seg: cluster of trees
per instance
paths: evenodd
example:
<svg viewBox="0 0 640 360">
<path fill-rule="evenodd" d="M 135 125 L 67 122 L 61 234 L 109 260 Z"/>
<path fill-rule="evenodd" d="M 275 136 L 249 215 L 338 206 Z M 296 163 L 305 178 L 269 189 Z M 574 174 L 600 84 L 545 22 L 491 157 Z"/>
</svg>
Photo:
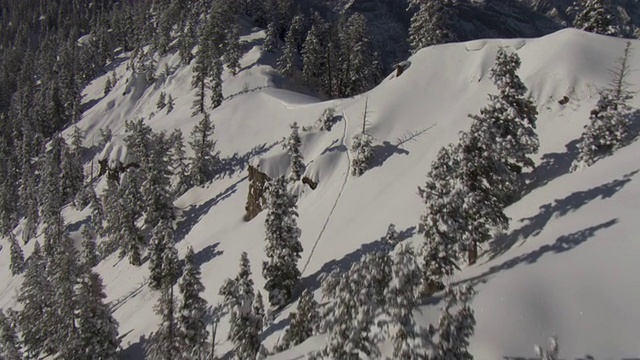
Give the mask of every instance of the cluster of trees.
<svg viewBox="0 0 640 360">
<path fill-rule="evenodd" d="M 527 89 L 517 74 L 521 59 L 514 53 L 510 54 L 502 48 L 497 53 L 496 62 L 489 74 L 500 92 L 488 96 L 491 103 L 481 109 L 479 114 L 470 116 L 473 120 L 470 130 L 461 134 L 459 142 L 443 147 L 439 152 L 436 160 L 432 163 L 425 186 L 418 189 L 425 204 L 425 212 L 421 218 L 421 227 L 424 232 L 425 243 L 422 250 L 424 258 L 425 293 L 431 293 L 443 287 L 444 279 L 457 269 L 457 262 L 467 253 L 470 264 L 476 261 L 478 245 L 490 240 L 493 230 L 507 229 L 508 219 L 503 209 L 521 195 L 524 184 L 520 175 L 525 168 L 533 168 L 534 164 L 530 157 L 538 151 L 539 143 L 534 129 L 537 115 L 536 107 L 530 98 L 526 96 Z"/>
<path fill-rule="evenodd" d="M 622 36 L 622 30 L 613 8 L 613 6 L 609 0 L 576 0 L 569 9 L 569 13 L 574 14 L 573 26 L 575 28 L 603 35 L 618 36 Z"/>
</svg>

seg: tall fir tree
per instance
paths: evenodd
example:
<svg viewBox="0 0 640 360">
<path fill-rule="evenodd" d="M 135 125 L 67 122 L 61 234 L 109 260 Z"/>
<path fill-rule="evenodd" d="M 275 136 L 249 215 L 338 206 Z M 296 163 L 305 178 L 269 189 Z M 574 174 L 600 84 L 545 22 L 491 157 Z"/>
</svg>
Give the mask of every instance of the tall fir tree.
<svg viewBox="0 0 640 360">
<path fill-rule="evenodd" d="M 289 156 L 291 165 L 290 168 L 289 181 L 299 181 L 304 173 L 306 167 L 304 163 L 304 159 L 301 150 L 301 139 L 299 133 L 299 128 L 296 121 L 290 126 L 291 130 L 291 133 L 284 143 L 283 147 L 287 152 Z"/>
<path fill-rule="evenodd" d="M 212 138 L 214 134 L 215 126 L 206 112 L 200 121 L 193 129 L 190 136 L 189 144 L 194 153 L 191 163 L 191 168 L 190 175 L 195 184 L 202 186 L 212 179 L 219 161 L 219 153 L 215 149 L 216 142 Z"/>
<path fill-rule="evenodd" d="M 207 346 L 206 342 L 208 337 L 207 325 L 205 321 L 207 314 L 207 301 L 200 296 L 205 289 L 201 279 L 201 274 L 199 266 L 196 262 L 195 256 L 193 248 L 189 247 L 185 259 L 186 264 L 184 273 L 180 282 L 179 288 L 182 298 L 181 306 L 179 310 L 178 321 L 179 333 L 181 337 L 181 353 L 186 359 L 202 360 L 206 359 L 207 351 Z"/>
<path fill-rule="evenodd" d="M 430 327 L 430 332 L 433 338 L 437 339 L 430 359 L 439 360 L 455 359 L 464 360 L 473 360 L 473 356 L 468 352 L 469 338 L 473 335 L 476 323 L 474 312 L 470 305 L 470 302 L 475 294 L 474 289 L 470 286 L 466 285 L 455 289 L 448 288 L 445 293 L 445 303 L 441 310 L 440 318 L 436 327 Z"/>
<path fill-rule="evenodd" d="M 231 74 L 235 76 L 238 72 L 240 70 L 241 48 L 239 32 L 239 27 L 237 24 L 233 24 L 228 30 L 226 34 L 226 43 L 227 45 L 224 52 L 223 57 L 224 62 Z"/>
<path fill-rule="evenodd" d="M 96 359 L 111 360 L 115 360 L 119 359 L 118 349 L 120 342 L 118 328 L 118 323 L 111 314 L 111 308 L 109 304 L 104 302 L 106 296 L 102 280 L 98 274 L 87 268 L 80 277 L 77 293 L 77 326 L 79 334 L 80 343 L 77 349 L 81 352 L 74 354 L 74 359 L 85 360 Z"/>
<path fill-rule="evenodd" d="M 173 191 L 174 197 L 178 197 L 188 190 L 192 185 L 192 181 L 190 177 L 190 166 L 189 161 L 186 155 L 184 139 L 182 131 L 179 129 L 175 129 L 171 136 L 171 141 L 173 144 L 171 151 L 171 170 L 175 177 L 173 185 Z"/>
<path fill-rule="evenodd" d="M 269 293 L 269 302 L 272 307 L 278 309 L 287 304 L 291 299 L 293 292 L 299 281 L 301 274 L 297 264 L 303 250 L 302 246 L 299 240 L 301 232 L 297 225 L 297 197 L 289 192 L 287 188 L 287 180 L 282 176 L 273 180 L 269 185 L 266 203 L 267 213 L 265 221 L 266 245 L 265 253 L 269 260 L 263 263 L 263 275 L 266 281 L 265 288 Z"/>
<path fill-rule="evenodd" d="M 319 88 L 321 84 L 321 78 L 324 69 L 323 56 L 324 52 L 321 40 L 321 29 L 314 23 L 308 33 L 302 49 L 302 56 L 303 62 L 302 77 L 304 82 L 313 88 Z"/>
<path fill-rule="evenodd" d="M 23 355 L 21 349 L 20 339 L 16 330 L 16 324 L 6 316 L 4 311 L 0 311 L 0 352 L 3 360 L 23 360 Z"/>
<path fill-rule="evenodd" d="M 350 150 L 352 154 L 351 167 L 351 174 L 355 176 L 361 176 L 369 168 L 374 156 L 372 146 L 373 138 L 369 133 L 367 129 L 368 121 L 367 123 L 368 107 L 368 98 L 365 102 L 365 106 L 363 115 L 362 128 L 361 132 L 354 135 Z"/>
<path fill-rule="evenodd" d="M 145 359 L 152 360 L 173 360 L 181 358 L 181 347 L 179 333 L 178 322 L 176 316 L 177 301 L 173 295 L 173 285 L 162 288 L 160 297 L 155 307 L 155 311 L 161 320 L 156 332 L 152 333 L 145 347 Z"/>
<path fill-rule="evenodd" d="M 320 321 L 320 317 L 318 309 L 318 304 L 315 300 L 312 292 L 305 288 L 300 298 L 296 312 L 292 312 L 290 315 L 290 324 L 285 332 L 281 342 L 278 347 L 278 350 L 282 351 L 292 347 L 301 343 L 313 335 L 318 327 Z"/>
<path fill-rule="evenodd" d="M 10 265 L 9 265 L 12 275 L 16 275 L 22 273 L 24 266 L 24 255 L 16 237 L 12 232 L 9 236 L 10 248 Z"/>
<path fill-rule="evenodd" d="M 51 149 L 46 157 L 42 178 L 39 191 L 42 205 L 42 220 L 44 224 L 44 251 L 47 256 L 52 256 L 54 249 L 61 240 L 64 224 L 62 220 L 61 210 L 63 205 L 63 198 L 60 190 L 61 180 L 61 171 L 62 155 L 66 144 L 60 135 L 56 135 L 52 140 Z"/>
<path fill-rule="evenodd" d="M 435 0 L 427 1 L 411 0 L 411 7 L 417 8 L 411 19 L 409 31 L 409 42 L 413 53 L 423 48 L 434 45 L 450 42 L 455 40 L 455 36 L 452 30 L 453 15 L 452 4 L 451 0 Z"/>
<path fill-rule="evenodd" d="M 174 242 L 174 235 L 172 225 L 166 221 L 162 221 L 154 228 L 152 237 L 150 253 L 149 268 L 150 272 L 149 281 L 150 288 L 154 290 L 160 290 L 175 285 L 182 272 Z"/>
<path fill-rule="evenodd" d="M 576 0 L 568 11 L 576 14 L 572 25 L 578 29 L 602 35 L 619 36 L 621 31 L 609 0 Z"/>
<path fill-rule="evenodd" d="M 97 251 L 96 234 L 92 226 L 89 224 L 82 227 L 81 234 L 83 239 L 82 246 L 82 263 L 83 267 L 89 269 L 95 267 L 100 261 L 100 259 Z"/>
</svg>

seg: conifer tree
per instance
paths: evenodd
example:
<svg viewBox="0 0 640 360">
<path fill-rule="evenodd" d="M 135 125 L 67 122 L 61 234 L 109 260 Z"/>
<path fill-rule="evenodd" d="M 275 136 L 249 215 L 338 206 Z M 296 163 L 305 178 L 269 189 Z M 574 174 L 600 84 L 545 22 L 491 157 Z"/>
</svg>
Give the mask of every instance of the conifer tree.
<svg viewBox="0 0 640 360">
<path fill-rule="evenodd" d="M 341 41 L 343 49 L 341 53 L 342 57 L 341 61 L 333 67 L 341 66 L 337 89 L 338 93 L 345 96 L 352 96 L 366 91 L 374 87 L 379 77 L 379 63 L 377 54 L 373 48 L 373 41 L 371 38 L 366 19 L 361 13 L 355 13 L 349 17 L 345 26 L 341 31 Z M 329 84 L 329 94 L 332 91 Z"/>
<path fill-rule="evenodd" d="M 236 75 L 240 68 L 240 59 L 242 55 L 241 52 L 239 32 L 239 28 L 237 24 L 233 24 L 227 32 L 226 37 L 226 42 L 227 46 L 223 55 L 225 65 L 226 65 L 232 75 Z"/>
<path fill-rule="evenodd" d="M 390 223 L 387 229 L 387 232 L 384 238 L 386 248 L 387 246 L 387 251 L 391 251 L 397 245 L 399 241 L 398 236 L 399 235 L 395 225 Z"/>
<path fill-rule="evenodd" d="M 291 134 L 283 145 L 284 148 L 287 152 L 290 158 L 291 168 L 289 178 L 290 181 L 298 181 L 301 179 L 306 167 L 304 163 L 304 159 L 301 150 L 301 141 L 300 136 L 298 132 L 299 128 L 296 121 L 291 126 Z"/>
<path fill-rule="evenodd" d="M 266 279 L 265 288 L 269 293 L 269 302 L 272 308 L 279 309 L 290 301 L 293 290 L 298 283 L 301 275 L 297 263 L 303 250 L 299 240 L 301 232 L 297 225 L 297 197 L 287 191 L 287 180 L 282 176 L 272 181 L 269 185 L 266 203 L 267 213 L 265 221 L 266 245 L 265 253 L 269 260 L 263 263 L 263 275 Z"/>
<path fill-rule="evenodd" d="M 572 166 L 573 171 L 585 166 L 589 166 L 617 149 L 626 145 L 630 139 L 631 114 L 632 110 L 628 103 L 633 98 L 633 94 L 629 89 L 628 79 L 631 71 L 629 64 L 630 49 L 630 42 L 627 42 L 623 55 L 617 59 L 616 67 L 610 71 L 612 78 L 609 86 L 600 92 L 600 98 L 595 109 L 590 112 L 590 122 L 585 128 L 582 135 L 582 140 L 578 147 L 580 151 L 578 157 Z"/>
<path fill-rule="evenodd" d="M 609 0 L 576 0 L 568 11 L 575 14 L 575 18 L 573 22 L 573 26 L 578 29 L 602 35 L 620 36 L 620 29 L 616 21 L 615 16 L 612 10 Z"/>
<path fill-rule="evenodd" d="M 140 171 L 134 168 L 130 168 L 122 179 L 121 186 L 117 192 L 117 198 L 110 200 L 115 202 L 115 212 L 110 215 L 114 222 L 110 226 L 111 233 L 115 246 L 120 248 L 119 257 L 127 256 L 130 264 L 137 266 L 141 266 L 142 256 L 142 252 L 147 243 L 141 230 L 137 223 L 138 219 L 142 214 L 142 204 L 144 197 L 141 191 L 142 181 Z"/>
<path fill-rule="evenodd" d="M 219 56 L 215 56 L 212 61 L 211 70 L 211 77 L 210 81 L 211 93 L 211 109 L 215 109 L 221 105 L 224 99 L 222 91 L 222 82 L 223 64 L 222 60 Z"/>
<path fill-rule="evenodd" d="M 273 52 L 277 49 L 278 45 L 277 24 L 273 21 L 268 24 L 265 34 L 265 40 L 263 45 L 263 49 L 268 52 Z"/>
<path fill-rule="evenodd" d="M 161 110 L 165 108 L 166 106 L 166 94 L 163 90 L 160 94 L 157 102 L 156 105 L 157 110 Z"/>
<path fill-rule="evenodd" d="M 61 183 L 61 166 L 64 148 L 66 145 L 61 136 L 57 135 L 52 139 L 51 149 L 46 158 L 42 178 L 39 191 L 42 204 L 41 212 L 44 225 L 44 251 L 47 256 L 51 256 L 55 247 L 61 240 L 64 225 L 62 220 L 61 211 L 63 204 L 62 192 L 60 191 Z"/>
<path fill-rule="evenodd" d="M 300 30 L 292 24 L 286 36 L 282 55 L 280 57 L 278 60 L 278 70 L 284 77 L 288 78 L 292 78 L 294 73 L 296 69 L 296 62 L 298 58 L 298 45 L 296 42 L 296 35 Z"/>
<path fill-rule="evenodd" d="M 96 266 L 100 261 L 97 251 L 96 237 L 96 233 L 90 224 L 82 226 L 81 234 L 83 238 L 82 247 L 82 263 L 85 268 L 92 268 Z"/>
<path fill-rule="evenodd" d="M 256 320 L 260 323 L 256 326 L 258 326 L 260 331 L 268 324 L 263 298 L 260 291 L 257 291 L 256 296 L 253 302 L 252 310 Z"/>
<path fill-rule="evenodd" d="M 321 30 L 315 23 L 309 31 L 303 45 L 302 52 L 303 65 L 302 76 L 304 82 L 314 88 L 318 88 L 321 84 L 321 76 L 324 69 L 323 56 L 324 51 L 321 42 Z"/>
<path fill-rule="evenodd" d="M 181 355 L 181 347 L 179 333 L 178 322 L 176 318 L 177 302 L 173 295 L 173 285 L 161 288 L 161 295 L 155 307 L 155 312 L 161 319 L 160 323 L 156 332 L 151 335 L 149 340 L 145 347 L 145 359 L 152 360 L 170 360 L 179 359 Z"/>
<path fill-rule="evenodd" d="M 178 317 L 179 333 L 182 338 L 181 344 L 182 348 L 181 355 L 188 359 L 202 360 L 206 358 L 207 351 L 206 346 L 206 341 L 208 337 L 207 325 L 205 321 L 207 314 L 207 301 L 200 296 L 205 288 L 201 281 L 201 274 L 199 266 L 196 261 L 193 249 L 190 246 L 185 257 L 186 264 L 184 274 L 180 282 L 179 289 L 182 296 L 182 303 L 180 308 Z"/>
<path fill-rule="evenodd" d="M 319 325 L 320 317 L 318 310 L 318 304 L 313 297 L 313 293 L 306 289 L 305 289 L 301 296 L 298 304 L 297 311 L 290 314 L 290 324 L 285 333 L 279 348 L 280 352 L 301 343 L 313 335 Z"/>
<path fill-rule="evenodd" d="M 210 48 L 202 36 L 202 39 L 195 56 L 196 62 L 193 70 L 194 74 L 192 80 L 192 85 L 196 90 L 196 98 L 193 104 L 193 111 L 192 116 L 205 113 L 206 107 L 205 99 L 206 99 L 207 80 L 211 72 L 212 63 L 210 56 Z"/>
<path fill-rule="evenodd" d="M 368 169 L 373 158 L 372 144 L 373 138 L 368 132 L 366 127 L 367 125 L 367 115 L 368 99 L 365 103 L 365 108 L 363 116 L 362 130 L 353 137 L 351 148 L 352 157 L 351 164 L 351 174 L 355 176 L 360 176 Z"/>
<path fill-rule="evenodd" d="M 171 94 L 169 94 L 167 99 L 166 112 L 167 114 L 171 113 L 174 109 L 174 99 Z"/>
<path fill-rule="evenodd" d="M 475 293 L 471 286 L 463 286 L 456 289 L 448 288 L 445 293 L 445 305 L 441 308 L 440 318 L 437 327 L 431 327 L 430 330 L 432 336 L 437 338 L 431 359 L 438 360 L 454 359 L 467 360 L 473 360 L 473 356 L 468 352 L 469 338 L 473 335 L 476 322 L 473 309 L 471 308 L 470 303 Z"/>
<path fill-rule="evenodd" d="M 173 188 L 174 197 L 178 197 L 188 190 L 193 185 L 190 176 L 189 164 L 186 156 L 184 140 L 181 129 L 175 129 L 171 136 L 171 141 L 173 144 L 171 151 L 171 170 L 175 177 Z"/>
<path fill-rule="evenodd" d="M 118 349 L 120 342 L 118 330 L 118 322 L 112 317 L 110 305 L 104 302 L 106 296 L 100 276 L 91 270 L 86 269 L 80 278 L 77 295 L 77 327 L 79 333 L 80 343 L 76 348 L 81 351 L 73 355 L 80 360 L 102 359 L 107 360 L 119 360 Z"/>
<path fill-rule="evenodd" d="M 170 158 L 170 153 L 173 146 L 171 139 L 165 132 L 161 132 L 152 134 L 151 141 L 153 145 L 147 156 L 149 162 L 147 166 L 143 168 L 145 179 L 142 185 L 142 191 L 145 216 L 144 223 L 150 228 L 154 228 L 159 222 L 163 221 L 170 222 L 175 220 L 175 208 L 173 204 L 173 195 L 171 187 Z"/>
<path fill-rule="evenodd" d="M 182 269 L 180 267 L 176 247 L 175 249 L 172 225 L 166 221 L 161 221 L 153 231 L 151 243 L 149 267 L 150 272 L 149 281 L 150 288 L 154 290 L 160 290 L 175 285 L 181 274 Z"/>
<path fill-rule="evenodd" d="M 22 273 L 24 265 L 24 255 L 22 250 L 19 244 L 17 239 L 13 233 L 9 233 L 10 251 L 10 268 L 12 275 L 16 275 Z"/>
<path fill-rule="evenodd" d="M 20 205 L 25 214 L 25 221 L 22 235 L 22 239 L 25 244 L 27 243 L 36 236 L 38 226 L 40 222 L 39 199 L 37 187 L 37 178 L 35 170 L 35 164 L 33 164 L 29 161 L 22 169 L 23 170 L 22 179 L 22 185 L 20 189 Z"/>
<path fill-rule="evenodd" d="M 80 150 L 79 148 L 71 148 L 66 145 L 63 149 L 63 155 L 61 165 L 61 188 L 63 199 L 66 202 L 75 200 L 77 195 L 82 189 L 84 182 L 84 170 Z"/>
<path fill-rule="evenodd" d="M 3 360 L 22 360 L 23 358 L 20 341 L 13 321 L 6 316 L 4 311 L 0 311 L 0 353 Z"/>
<path fill-rule="evenodd" d="M 409 31 L 409 42 L 413 53 L 425 47 L 450 42 L 455 40 L 455 36 L 451 30 L 452 16 L 451 4 L 449 0 L 437 0 L 425 1 L 411 0 L 411 7 L 418 8 L 411 19 L 411 23 Z"/>
<path fill-rule="evenodd" d="M 215 149 L 216 142 L 212 138 L 214 133 L 215 127 L 208 114 L 207 112 L 191 132 L 189 144 L 194 152 L 194 156 L 192 160 L 190 175 L 195 184 L 202 186 L 213 178 L 219 159 L 219 153 Z"/>
<path fill-rule="evenodd" d="M 53 290 L 51 285 L 46 276 L 46 262 L 44 255 L 38 242 L 36 242 L 32 253 L 29 259 L 27 269 L 17 299 L 18 303 L 22 304 L 22 309 L 19 314 L 18 319 L 19 328 L 21 329 L 24 350 L 27 356 L 34 359 L 39 357 L 42 353 L 52 353 L 53 349 L 45 347 L 45 340 L 51 335 L 44 322 L 46 311 L 52 307 L 53 296 Z"/>
<path fill-rule="evenodd" d="M 260 347 L 259 331 L 262 325 L 258 318 L 254 315 L 253 310 L 254 292 L 249 259 L 247 252 L 242 252 L 240 262 L 240 270 L 235 279 L 227 279 L 220 290 L 220 295 L 224 297 L 224 305 L 230 309 L 231 317 L 230 321 L 231 325 L 228 337 L 233 343 L 233 350 L 237 358 L 241 360 L 254 360 Z"/>
</svg>

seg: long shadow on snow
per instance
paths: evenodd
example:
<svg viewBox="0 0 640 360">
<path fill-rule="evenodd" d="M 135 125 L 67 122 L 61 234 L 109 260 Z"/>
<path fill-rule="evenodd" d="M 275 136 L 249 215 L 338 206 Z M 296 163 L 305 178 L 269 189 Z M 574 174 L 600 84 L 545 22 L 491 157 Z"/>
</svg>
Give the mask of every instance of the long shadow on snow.
<svg viewBox="0 0 640 360">
<path fill-rule="evenodd" d="M 176 242 L 183 240 L 189 233 L 194 226 L 199 222 L 202 217 L 208 213 L 210 209 L 228 198 L 237 191 L 237 186 L 249 177 L 245 176 L 214 197 L 199 205 L 193 205 L 184 211 L 184 219 L 177 224 L 176 229 Z"/>
<path fill-rule="evenodd" d="M 241 156 L 237 153 L 234 154 L 226 158 L 221 159 L 218 171 L 217 178 L 231 177 L 238 172 L 244 171 L 248 166 L 251 159 L 263 155 L 269 151 L 280 142 L 279 141 L 268 145 L 267 143 L 255 146 L 248 152 Z"/>
<path fill-rule="evenodd" d="M 132 344 L 128 344 L 128 346 L 121 351 L 120 355 L 120 359 L 125 360 L 137 360 L 144 359 L 145 355 L 144 352 L 144 348 L 148 340 L 143 336 L 139 337 L 139 341 Z"/>
<path fill-rule="evenodd" d="M 611 198 L 627 184 L 630 182 L 632 177 L 637 174 L 639 170 L 636 170 L 625 175 L 621 178 L 587 190 L 575 192 L 564 198 L 555 200 L 540 207 L 538 214 L 532 217 L 519 219 L 519 223 L 526 223 L 521 227 L 513 231 L 509 234 L 498 237 L 491 242 L 488 251 L 491 260 L 509 250 L 520 240 L 525 240 L 532 236 L 540 234 L 549 221 L 554 217 L 564 216 L 573 211 L 575 211 L 592 201 L 598 198 L 604 199 Z"/>
<path fill-rule="evenodd" d="M 528 179 L 529 183 L 527 187 L 527 193 L 537 188 L 544 186 L 557 178 L 570 172 L 571 165 L 577 158 L 579 154 L 578 144 L 580 143 L 581 139 L 577 139 L 565 144 L 566 152 L 556 153 L 548 153 L 543 155 L 541 159 L 542 161 L 531 173 L 526 175 Z"/>
<path fill-rule="evenodd" d="M 307 289 L 310 291 L 314 291 L 320 287 L 323 279 L 334 270 L 337 270 L 342 272 L 346 271 L 355 263 L 361 260 L 366 254 L 382 250 L 384 245 L 383 238 L 382 238 L 370 243 L 364 244 L 356 250 L 340 259 L 330 261 L 324 264 L 319 270 L 312 274 L 301 279 L 300 285 L 294 295 L 294 299 L 300 296 L 303 290 Z M 400 242 L 412 237 L 415 233 L 416 227 L 412 226 L 398 233 L 398 241 Z"/>
<path fill-rule="evenodd" d="M 373 157 L 371 164 L 371 168 L 380 167 L 392 156 L 397 154 L 402 155 L 410 155 L 409 151 L 403 149 L 399 146 L 393 144 L 388 141 L 383 141 L 383 145 L 376 145 L 372 147 Z"/>
</svg>

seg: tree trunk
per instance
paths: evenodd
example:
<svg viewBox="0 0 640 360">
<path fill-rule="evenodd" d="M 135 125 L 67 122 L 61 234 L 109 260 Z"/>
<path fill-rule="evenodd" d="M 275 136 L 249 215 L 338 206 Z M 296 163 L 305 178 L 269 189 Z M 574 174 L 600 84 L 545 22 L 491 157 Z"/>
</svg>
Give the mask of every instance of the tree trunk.
<svg viewBox="0 0 640 360">
<path fill-rule="evenodd" d="M 471 265 L 475 264 L 477 260 L 478 254 L 478 249 L 477 242 L 474 241 L 471 245 L 471 247 L 468 251 L 468 264 Z"/>
</svg>

